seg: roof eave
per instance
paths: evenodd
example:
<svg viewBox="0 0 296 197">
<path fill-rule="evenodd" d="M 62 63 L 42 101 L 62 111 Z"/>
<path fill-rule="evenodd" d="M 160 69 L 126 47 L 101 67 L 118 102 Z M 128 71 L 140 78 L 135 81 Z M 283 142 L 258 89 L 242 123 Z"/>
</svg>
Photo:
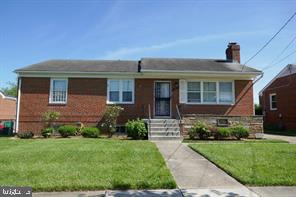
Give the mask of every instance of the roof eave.
<svg viewBox="0 0 296 197">
<path fill-rule="evenodd" d="M 194 73 L 207 74 L 226 74 L 247 75 L 251 75 L 258 76 L 262 74 L 263 73 L 262 71 L 254 72 L 249 72 L 231 71 L 195 71 L 189 70 L 191 71 L 177 70 L 155 70 L 145 69 L 141 69 L 141 72 L 146 73 L 179 73 L 186 74 L 186 73 L 190 74 Z"/>
</svg>

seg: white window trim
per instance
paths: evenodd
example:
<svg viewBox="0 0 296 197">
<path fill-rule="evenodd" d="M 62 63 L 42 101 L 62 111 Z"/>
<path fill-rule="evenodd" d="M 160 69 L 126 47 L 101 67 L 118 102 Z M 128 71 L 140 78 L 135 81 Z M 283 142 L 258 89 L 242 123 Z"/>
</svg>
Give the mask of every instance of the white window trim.
<svg viewBox="0 0 296 197">
<path fill-rule="evenodd" d="M 273 94 L 269 94 L 270 108 L 271 111 L 277 110 L 277 108 L 272 108 L 272 96 L 276 96 L 276 93 L 271 93 Z M 276 102 L 277 102 L 277 101 L 276 100 Z"/>
<path fill-rule="evenodd" d="M 186 80 L 186 85 L 189 82 L 200 82 L 201 86 L 201 102 L 188 102 L 188 97 L 186 100 L 186 104 L 189 105 L 234 105 L 235 103 L 236 98 L 235 97 L 235 84 L 234 80 Z M 232 102 L 227 103 L 225 102 L 220 102 L 219 99 L 219 82 L 231 82 L 232 84 L 232 98 L 233 98 Z M 204 102 L 203 99 L 203 91 L 204 87 L 203 83 L 206 82 L 215 82 L 216 84 L 216 102 Z M 188 85 L 186 87 L 186 94 L 188 94 Z"/>
<path fill-rule="evenodd" d="M 133 79 L 125 79 L 125 78 L 123 79 L 111 78 L 107 80 L 107 99 L 106 103 L 109 104 L 134 104 L 135 90 L 135 80 Z M 123 90 L 122 89 L 123 85 L 121 84 L 123 84 L 122 80 L 130 80 L 132 83 L 132 101 L 130 102 L 122 102 L 122 94 Z M 112 81 L 113 80 L 118 80 L 119 82 L 119 100 L 118 102 L 110 101 L 109 95 L 110 87 L 110 81 Z"/>
<path fill-rule="evenodd" d="M 50 87 L 49 100 L 49 104 L 66 104 L 68 99 L 68 78 L 51 78 L 50 81 Z M 66 97 L 65 101 L 53 101 L 52 99 L 53 85 L 53 81 L 56 80 L 65 80 L 66 82 Z"/>
</svg>

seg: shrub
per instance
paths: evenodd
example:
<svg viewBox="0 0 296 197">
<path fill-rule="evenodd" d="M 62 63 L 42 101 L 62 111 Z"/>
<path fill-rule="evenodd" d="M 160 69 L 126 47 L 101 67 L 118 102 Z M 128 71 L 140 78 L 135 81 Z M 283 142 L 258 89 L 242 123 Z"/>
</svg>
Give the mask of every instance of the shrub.
<svg viewBox="0 0 296 197">
<path fill-rule="evenodd" d="M 42 136 L 46 138 L 51 137 L 51 136 L 55 130 L 53 129 L 55 128 L 49 127 L 44 129 L 43 129 L 41 133 L 42 135 Z"/>
<path fill-rule="evenodd" d="M 34 133 L 30 131 L 27 131 L 19 133 L 16 135 L 20 138 L 24 139 L 28 139 L 33 138 L 34 134 Z"/>
<path fill-rule="evenodd" d="M 61 135 L 62 137 L 66 137 L 75 135 L 77 128 L 75 126 L 67 125 L 63 125 L 65 126 L 60 126 L 58 129 L 58 131 Z"/>
<path fill-rule="evenodd" d="M 146 138 L 148 133 L 146 128 L 145 123 L 143 120 L 137 119 L 135 120 L 129 120 L 125 125 L 127 131 L 128 137 L 132 137 L 132 139 L 144 139 Z"/>
<path fill-rule="evenodd" d="M 198 139 L 207 139 L 211 134 L 211 130 L 210 132 L 209 126 L 202 122 L 199 121 L 193 125 L 191 129 L 190 127 L 189 134 L 190 138 L 193 139 L 197 136 L 200 138 Z"/>
<path fill-rule="evenodd" d="M 100 133 L 100 130 L 98 128 L 94 127 L 84 127 L 83 129 L 82 127 L 81 133 L 83 137 L 91 138 L 95 138 L 99 137 Z"/>
<path fill-rule="evenodd" d="M 230 137 L 232 135 L 232 131 L 231 128 L 227 127 L 219 127 L 221 128 L 217 128 L 216 138 L 218 138 L 218 139 Z"/>
<path fill-rule="evenodd" d="M 124 109 L 122 107 L 114 105 L 109 105 L 111 106 L 107 106 L 107 108 L 104 114 L 103 120 L 102 127 L 105 128 L 108 133 L 108 134 L 110 138 L 116 131 L 117 119 L 120 114 Z"/>
<path fill-rule="evenodd" d="M 236 137 L 237 139 L 246 138 L 249 136 L 249 129 L 248 129 L 245 127 L 241 125 L 236 125 L 238 126 L 235 126 L 231 128 L 231 132 L 232 136 Z"/>
<path fill-rule="evenodd" d="M 48 112 L 44 112 L 42 115 L 42 120 L 45 124 L 46 127 L 53 127 L 54 122 L 58 120 L 60 116 L 60 113 L 55 111 L 46 111 Z"/>
</svg>

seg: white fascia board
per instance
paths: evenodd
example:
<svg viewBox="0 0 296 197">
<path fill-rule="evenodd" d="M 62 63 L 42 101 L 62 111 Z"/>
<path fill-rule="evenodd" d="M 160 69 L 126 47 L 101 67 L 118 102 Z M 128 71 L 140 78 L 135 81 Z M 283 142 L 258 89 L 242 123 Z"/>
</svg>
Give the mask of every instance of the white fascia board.
<svg viewBox="0 0 296 197">
<path fill-rule="evenodd" d="M 185 72 L 179 71 L 181 72 L 159 71 L 152 71 L 148 71 L 140 72 L 141 73 L 135 72 L 66 72 L 68 73 L 62 72 L 54 72 L 34 71 L 18 72 L 18 77 L 56 77 L 79 78 L 134 78 L 161 78 L 170 79 L 175 78 L 173 79 L 202 78 L 224 78 L 228 79 L 247 80 L 252 80 L 258 75 L 258 72 L 254 73 L 230 72 Z"/>
<path fill-rule="evenodd" d="M 0 96 L 4 99 L 15 100 L 16 102 L 16 98 L 15 97 L 5 96 L 0 90 Z"/>
</svg>

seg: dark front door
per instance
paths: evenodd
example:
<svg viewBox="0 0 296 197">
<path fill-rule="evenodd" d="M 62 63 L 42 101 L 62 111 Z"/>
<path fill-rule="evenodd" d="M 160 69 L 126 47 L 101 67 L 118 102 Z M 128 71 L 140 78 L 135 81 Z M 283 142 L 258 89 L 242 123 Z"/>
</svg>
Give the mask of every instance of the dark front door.
<svg viewBox="0 0 296 197">
<path fill-rule="evenodd" d="M 170 102 L 171 96 L 171 91 L 170 82 L 155 82 L 155 116 L 170 116 L 170 111 L 171 105 L 170 107 L 171 100 Z"/>
</svg>

